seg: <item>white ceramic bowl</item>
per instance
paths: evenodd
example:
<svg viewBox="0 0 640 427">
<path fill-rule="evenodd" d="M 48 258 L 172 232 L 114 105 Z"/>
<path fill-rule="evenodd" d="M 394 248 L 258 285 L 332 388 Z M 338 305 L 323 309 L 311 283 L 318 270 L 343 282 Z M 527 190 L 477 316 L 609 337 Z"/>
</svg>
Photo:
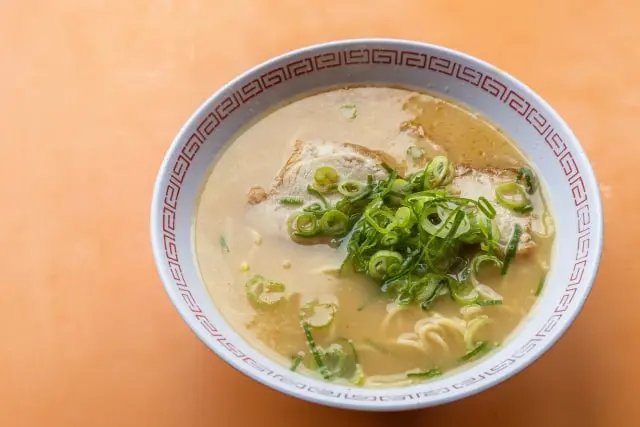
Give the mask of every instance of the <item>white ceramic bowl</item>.
<svg viewBox="0 0 640 427">
<path fill-rule="evenodd" d="M 231 366 L 272 388 L 302 399 L 336 407 L 364 410 L 404 410 L 421 408 L 452 401 L 480 392 L 514 375 L 539 357 L 556 342 L 578 314 L 589 292 L 597 272 L 603 244 L 603 225 L 601 201 L 595 177 L 586 155 L 570 129 L 554 110 L 533 91 L 511 76 L 485 62 L 446 48 L 409 41 L 380 39 L 365 39 L 326 43 L 288 53 L 256 67 L 227 84 L 201 105 L 179 132 L 165 158 L 155 184 L 151 214 L 151 235 L 156 264 L 167 292 L 183 318 L 203 342 Z M 556 248 L 551 270 L 540 301 L 514 334 L 501 349 L 468 368 L 427 383 L 402 388 L 364 389 L 326 383 L 294 373 L 257 352 L 228 325 L 210 299 L 199 274 L 194 253 L 193 224 L 197 201 L 211 165 L 240 130 L 272 107 L 293 97 L 320 89 L 351 84 L 398 85 L 442 94 L 459 101 L 489 118 L 509 135 L 537 168 L 549 196 L 557 227 Z"/>
</svg>

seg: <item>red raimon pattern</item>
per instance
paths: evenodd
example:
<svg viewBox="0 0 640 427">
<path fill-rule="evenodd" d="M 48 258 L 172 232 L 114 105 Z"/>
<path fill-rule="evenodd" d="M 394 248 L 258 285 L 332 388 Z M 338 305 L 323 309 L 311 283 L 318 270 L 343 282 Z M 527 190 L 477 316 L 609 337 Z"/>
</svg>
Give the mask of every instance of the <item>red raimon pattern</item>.
<svg viewBox="0 0 640 427">
<path fill-rule="evenodd" d="M 170 180 L 166 187 L 162 220 L 165 254 L 170 273 L 187 306 L 201 324 L 218 342 L 228 352 L 255 370 L 297 389 L 347 400 L 372 401 L 398 401 L 418 399 L 448 393 L 453 389 L 461 389 L 484 380 L 510 366 L 538 346 L 556 326 L 573 300 L 577 287 L 581 283 L 590 247 L 590 210 L 586 189 L 578 167 L 562 136 L 551 126 L 546 117 L 528 102 L 524 97 L 504 83 L 471 67 L 448 59 L 405 50 L 381 49 L 354 49 L 310 56 L 270 70 L 244 85 L 213 108 L 197 127 L 196 131 L 190 136 L 173 165 Z M 554 312 L 535 335 L 511 356 L 484 372 L 448 387 L 401 395 L 368 395 L 338 392 L 309 385 L 278 374 L 247 356 L 226 339 L 202 312 L 184 279 L 179 260 L 175 238 L 175 217 L 181 186 L 188 170 L 201 145 L 221 123 L 242 105 L 271 88 L 296 77 L 330 68 L 360 64 L 384 64 L 420 68 L 433 72 L 441 73 L 479 88 L 507 105 L 537 131 L 558 160 L 569 184 L 576 208 L 578 223 L 578 242 L 573 270 L 565 290 Z"/>
</svg>

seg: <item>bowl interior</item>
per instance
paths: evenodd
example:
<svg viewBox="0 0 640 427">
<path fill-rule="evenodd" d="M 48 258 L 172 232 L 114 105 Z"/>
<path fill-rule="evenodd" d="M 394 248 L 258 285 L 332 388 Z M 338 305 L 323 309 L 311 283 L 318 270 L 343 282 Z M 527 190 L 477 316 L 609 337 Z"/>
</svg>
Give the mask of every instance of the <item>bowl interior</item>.
<svg viewBox="0 0 640 427">
<path fill-rule="evenodd" d="M 574 135 L 556 113 L 532 91 L 500 70 L 476 59 L 441 47 L 396 40 L 354 40 L 320 45 L 290 53 L 261 65 L 231 82 L 204 103 L 181 130 L 165 159 L 157 180 L 152 207 L 151 230 L 155 258 L 167 292 L 185 320 L 202 340 L 222 358 L 237 369 L 276 389 L 307 400 L 340 407 L 379 410 L 413 409 L 451 401 L 478 392 L 511 376 L 536 359 L 558 339 L 579 311 L 587 296 L 596 273 L 602 246 L 602 222 L 601 203 L 594 175 L 586 157 Z M 440 94 L 458 101 L 487 117 L 513 139 L 538 170 L 549 199 L 556 224 L 556 245 L 553 264 L 541 299 L 516 332 L 500 350 L 476 364 L 431 382 L 403 388 L 363 389 L 325 383 L 294 373 L 259 354 L 230 328 L 213 305 L 201 280 L 193 251 L 192 225 L 198 198 L 211 166 L 222 153 L 223 149 L 242 128 L 268 110 L 288 99 L 326 87 L 369 84 L 402 86 Z"/>
</svg>

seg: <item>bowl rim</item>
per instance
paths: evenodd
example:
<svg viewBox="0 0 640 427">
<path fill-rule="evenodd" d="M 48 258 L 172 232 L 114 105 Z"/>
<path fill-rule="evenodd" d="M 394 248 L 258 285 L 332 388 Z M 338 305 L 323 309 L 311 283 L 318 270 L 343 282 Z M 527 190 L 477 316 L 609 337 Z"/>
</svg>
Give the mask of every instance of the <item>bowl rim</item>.
<svg viewBox="0 0 640 427">
<path fill-rule="evenodd" d="M 179 314 L 204 345 L 230 366 L 262 384 L 286 395 L 317 404 L 344 409 L 375 411 L 394 411 L 411 410 L 440 405 L 470 397 L 497 385 L 517 375 L 547 352 L 567 331 L 581 311 L 591 291 L 599 270 L 604 241 L 604 226 L 602 200 L 596 176 L 592 165 L 579 140 L 558 112 L 535 91 L 521 81 L 505 71 L 479 58 L 454 49 L 435 44 L 399 38 L 353 38 L 318 43 L 295 49 L 273 57 L 254 66 L 243 72 L 220 87 L 197 107 L 178 131 L 164 157 L 155 180 L 151 205 L 150 229 L 152 249 L 157 270 L 166 292 Z M 342 401 L 338 402 L 320 394 L 306 394 L 279 382 L 270 382 L 217 349 L 208 345 L 203 333 L 186 308 L 172 290 L 173 284 L 163 264 L 164 252 L 161 233 L 158 233 L 164 195 L 162 191 L 163 177 L 170 173 L 170 162 L 181 146 L 181 141 L 188 135 L 187 131 L 218 97 L 248 77 L 281 61 L 323 48 L 344 47 L 365 44 L 400 44 L 410 47 L 418 47 L 452 55 L 488 68 L 528 90 L 531 98 L 542 106 L 551 114 L 558 124 L 558 128 L 573 141 L 572 146 L 573 153 L 580 158 L 582 176 L 586 183 L 586 189 L 593 189 L 593 197 L 590 203 L 593 210 L 591 244 L 594 251 L 593 261 L 585 266 L 586 280 L 581 283 L 584 294 L 571 309 L 567 310 L 566 321 L 560 325 L 553 335 L 530 353 L 520 364 L 510 369 L 507 375 L 492 377 L 477 387 L 460 389 L 453 393 L 435 397 L 432 401 L 419 402 L 403 400 L 383 405 L 368 405 L 357 400 Z M 257 351 L 261 359 L 270 359 L 261 352 Z M 327 387 L 331 388 L 332 383 L 326 383 Z"/>
</svg>

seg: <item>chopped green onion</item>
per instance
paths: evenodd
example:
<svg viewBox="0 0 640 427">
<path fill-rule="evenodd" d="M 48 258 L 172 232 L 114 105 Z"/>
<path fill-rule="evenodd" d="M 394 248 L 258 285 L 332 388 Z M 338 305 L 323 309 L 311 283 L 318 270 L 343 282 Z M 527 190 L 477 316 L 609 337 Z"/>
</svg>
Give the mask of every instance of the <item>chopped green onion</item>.
<svg viewBox="0 0 640 427">
<path fill-rule="evenodd" d="M 292 363 L 290 369 L 292 371 L 296 371 L 299 366 L 302 362 L 304 358 L 304 354 L 303 352 L 299 352 L 299 353 L 292 357 Z"/>
<path fill-rule="evenodd" d="M 345 365 L 347 361 L 347 356 L 343 347 L 339 344 L 331 344 L 326 350 L 322 350 L 322 354 L 324 363 L 331 377 L 335 377 L 340 376 L 345 369 Z"/>
<path fill-rule="evenodd" d="M 315 188 L 310 185 L 307 188 L 308 193 L 316 197 L 321 201 L 323 206 L 327 209 L 329 208 L 329 204 L 325 197 Z"/>
<path fill-rule="evenodd" d="M 387 247 L 392 246 L 398 243 L 400 239 L 397 233 L 392 231 L 382 236 L 380 240 L 380 244 Z"/>
<path fill-rule="evenodd" d="M 478 204 L 477 202 L 478 207 L 488 219 L 494 219 L 496 215 L 496 211 L 495 209 L 491 204 L 485 197 L 482 196 L 478 198 Z"/>
<path fill-rule="evenodd" d="M 524 190 L 516 182 L 508 182 L 496 186 L 495 193 L 497 201 L 503 206 L 511 210 L 521 213 L 526 213 L 532 210 L 532 206 Z"/>
<path fill-rule="evenodd" d="M 367 185 L 361 182 L 353 180 L 347 180 L 340 183 L 337 188 L 338 192 L 344 196 L 350 198 L 356 197 L 364 193 L 367 189 Z"/>
<path fill-rule="evenodd" d="M 544 287 L 546 279 L 546 274 L 543 274 L 543 275 L 540 279 L 537 287 L 534 294 L 535 296 L 539 296 L 541 293 Z"/>
<path fill-rule="evenodd" d="M 467 305 L 476 304 L 479 298 L 479 294 L 475 289 L 462 286 L 459 284 L 456 286 L 450 284 L 449 288 L 449 292 L 452 299 L 457 303 L 464 306 Z"/>
<path fill-rule="evenodd" d="M 321 215 L 322 214 L 327 210 L 319 203 L 316 202 L 311 204 L 304 207 L 303 210 L 305 212 L 309 212 Z"/>
<path fill-rule="evenodd" d="M 369 203 L 364 212 L 364 216 L 367 221 L 374 229 L 380 233 L 385 234 L 390 231 L 386 227 L 394 222 L 394 215 L 389 211 L 381 207 L 383 203 L 381 198 L 376 198 Z"/>
<path fill-rule="evenodd" d="M 323 233 L 327 235 L 334 236 L 342 236 L 347 233 L 349 224 L 349 218 L 342 212 L 336 209 L 332 209 L 324 213 L 320 220 L 320 227 Z"/>
<path fill-rule="evenodd" d="M 385 162 L 382 162 L 381 165 L 389 175 L 393 174 L 397 176 L 397 171 L 396 171 L 390 166 Z"/>
<path fill-rule="evenodd" d="M 461 359 L 463 361 L 468 361 L 476 358 L 492 349 L 493 346 L 488 342 L 483 341 L 478 343 L 477 343 L 475 347 L 463 355 Z"/>
<path fill-rule="evenodd" d="M 423 185 L 425 189 L 436 188 L 448 184 L 453 177 L 453 170 L 448 158 L 444 156 L 436 156 L 428 165 L 425 171 Z"/>
<path fill-rule="evenodd" d="M 412 216 L 411 209 L 405 206 L 401 206 L 395 213 L 395 222 L 397 226 L 404 229 L 409 228 L 412 222 Z"/>
<path fill-rule="evenodd" d="M 334 320 L 337 309 L 336 304 L 326 303 L 319 303 L 316 299 L 306 304 L 301 308 L 300 313 L 303 322 L 314 328 L 322 328 L 330 325 Z"/>
<path fill-rule="evenodd" d="M 442 371 L 438 368 L 433 368 L 428 370 L 420 372 L 413 372 L 407 373 L 407 377 L 409 378 L 422 379 L 429 379 L 440 376 L 442 375 Z"/>
<path fill-rule="evenodd" d="M 527 168 L 521 168 L 518 170 L 518 174 L 516 178 L 516 181 L 520 182 L 524 185 L 526 190 L 528 194 L 532 195 L 536 190 L 538 186 L 537 180 L 535 176 L 531 170 Z"/>
<path fill-rule="evenodd" d="M 245 287 L 247 297 L 252 304 L 257 307 L 262 308 L 273 306 L 285 300 L 286 298 L 284 294 L 286 288 L 284 284 L 269 280 L 260 275 L 255 274 L 246 282 Z"/>
<path fill-rule="evenodd" d="M 432 273 L 426 275 L 414 285 L 413 285 L 411 290 L 414 295 L 415 301 L 420 304 L 421 310 L 427 310 L 439 294 L 439 291 L 451 278 L 445 275 L 434 274 Z"/>
<path fill-rule="evenodd" d="M 340 107 L 340 109 L 344 117 L 348 119 L 355 119 L 357 116 L 357 108 L 355 104 L 345 104 Z"/>
<path fill-rule="evenodd" d="M 404 194 L 402 195 L 409 193 L 411 190 L 411 184 L 407 181 L 403 179 L 399 178 L 394 180 L 391 186 L 391 191 L 397 193 Z"/>
<path fill-rule="evenodd" d="M 322 353 L 318 348 L 311 332 L 310 327 L 306 322 L 302 322 L 302 327 L 304 332 L 308 347 L 312 354 L 315 362 L 322 376 L 328 381 L 331 377 L 330 373 L 323 361 Z"/>
<path fill-rule="evenodd" d="M 482 244 L 487 247 L 482 249 L 491 254 L 497 248 L 501 235 L 500 230 L 496 223 L 487 217 L 483 214 L 484 215 L 478 215 L 477 219 L 477 223 L 481 231 L 486 238 L 486 239 Z"/>
<path fill-rule="evenodd" d="M 484 263 L 492 263 L 501 270 L 503 269 L 503 263 L 500 259 L 492 255 L 483 254 L 475 256 L 471 263 L 471 267 L 470 276 L 472 284 L 474 287 L 480 284 L 477 279 L 476 275 L 479 271 L 480 266 Z"/>
<path fill-rule="evenodd" d="M 230 251 L 229 247 L 224 236 L 222 235 L 220 235 L 219 240 L 222 252 L 224 252 L 229 253 Z"/>
<path fill-rule="evenodd" d="M 337 183 L 339 179 L 339 176 L 337 172 L 334 168 L 327 166 L 317 168 L 314 174 L 314 180 L 316 184 L 322 187 L 328 187 L 329 185 Z"/>
<path fill-rule="evenodd" d="M 369 262 L 368 269 L 369 275 L 375 279 L 381 279 L 395 273 L 399 270 L 403 260 L 403 258 L 401 254 L 397 252 L 385 250 L 379 250 L 371 258 Z"/>
<path fill-rule="evenodd" d="M 444 238 L 451 234 L 453 239 L 460 237 L 470 230 L 470 224 L 465 214 L 458 208 L 452 211 L 444 211 L 444 209 L 438 209 L 438 205 L 431 205 L 424 208 L 421 218 L 421 225 L 424 231 L 432 235 L 440 238 Z"/>
<path fill-rule="evenodd" d="M 362 366 L 358 363 L 357 363 L 355 368 L 355 372 L 353 374 L 350 378 L 348 378 L 349 382 L 357 386 L 361 386 L 364 384 L 365 380 L 365 375 L 363 371 Z"/>
<path fill-rule="evenodd" d="M 509 266 L 516 254 L 522 230 L 521 226 L 517 222 L 514 225 L 512 234 L 506 248 L 505 255 L 501 271 L 502 276 L 506 274 Z"/>
<path fill-rule="evenodd" d="M 290 220 L 290 233 L 295 236 L 300 237 L 312 237 L 318 234 L 318 222 L 315 215 L 310 212 L 305 212 L 301 213 L 297 213 L 292 216 Z"/>
<path fill-rule="evenodd" d="M 279 203 L 285 205 L 301 205 L 304 203 L 304 199 L 297 197 L 293 197 L 287 196 L 289 197 L 283 197 L 279 199 Z"/>
<path fill-rule="evenodd" d="M 484 306 L 492 306 L 501 305 L 503 304 L 503 300 L 498 299 L 495 299 L 491 300 L 480 300 L 476 302 L 477 305 Z"/>
</svg>

